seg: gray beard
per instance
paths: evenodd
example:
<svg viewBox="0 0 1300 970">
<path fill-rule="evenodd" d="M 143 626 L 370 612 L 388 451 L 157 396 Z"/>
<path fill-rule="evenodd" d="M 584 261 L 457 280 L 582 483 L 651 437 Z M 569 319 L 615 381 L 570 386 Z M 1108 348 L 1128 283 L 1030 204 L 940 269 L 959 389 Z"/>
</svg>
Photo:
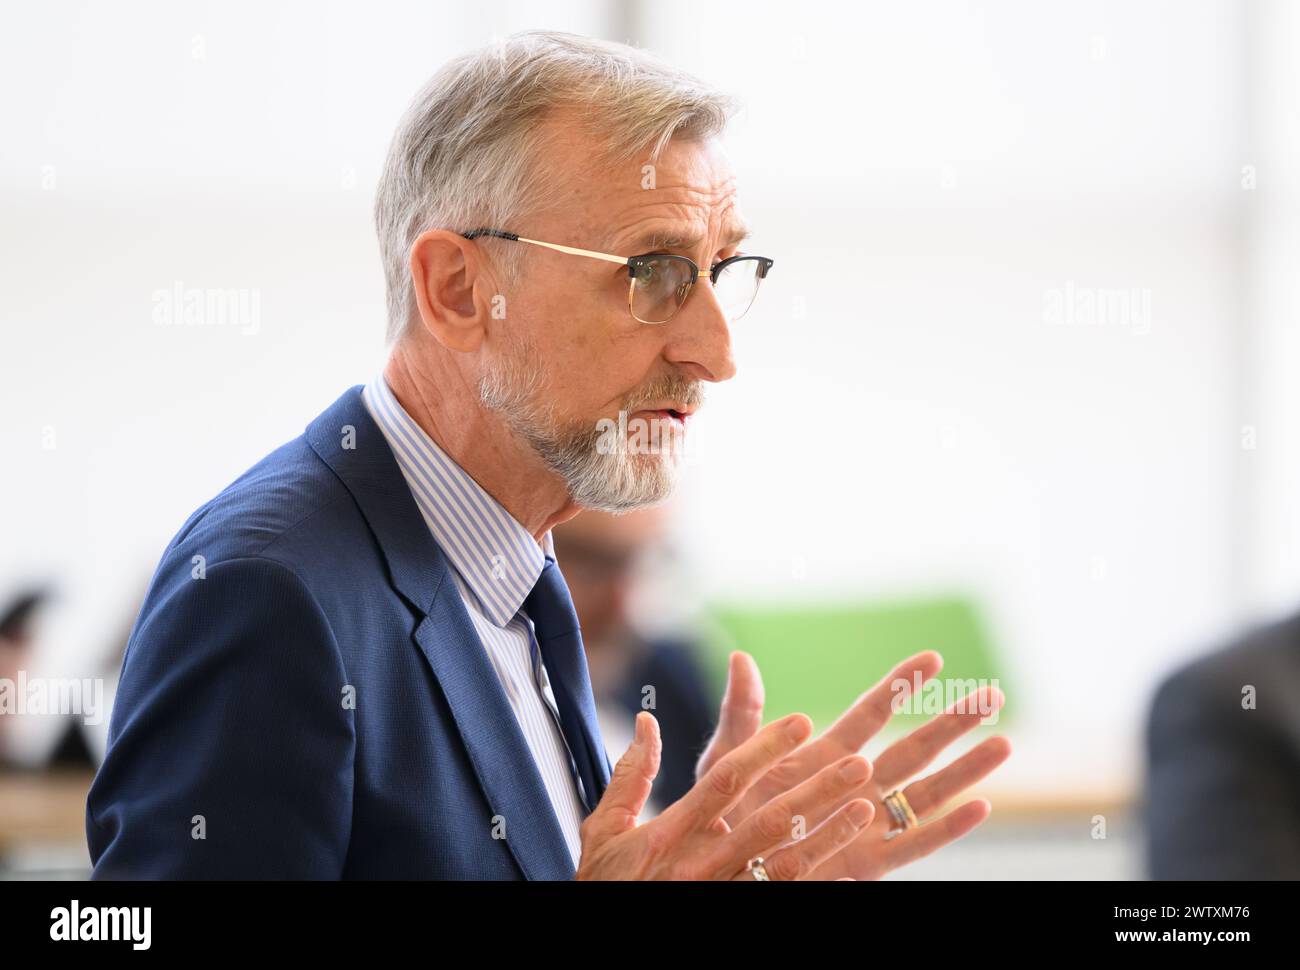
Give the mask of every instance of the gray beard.
<svg viewBox="0 0 1300 970">
<path fill-rule="evenodd" d="M 512 433 L 526 442 L 550 470 L 562 478 L 574 503 L 583 508 L 614 513 L 621 513 L 666 502 L 675 484 L 680 453 L 675 449 L 656 454 L 633 454 L 627 448 L 604 454 L 597 446 L 603 432 L 595 425 L 562 427 L 557 422 L 554 403 L 546 401 L 545 379 L 537 366 L 529 362 L 538 360 L 526 342 L 507 357 L 492 361 L 477 384 L 482 405 L 500 415 Z"/>
</svg>

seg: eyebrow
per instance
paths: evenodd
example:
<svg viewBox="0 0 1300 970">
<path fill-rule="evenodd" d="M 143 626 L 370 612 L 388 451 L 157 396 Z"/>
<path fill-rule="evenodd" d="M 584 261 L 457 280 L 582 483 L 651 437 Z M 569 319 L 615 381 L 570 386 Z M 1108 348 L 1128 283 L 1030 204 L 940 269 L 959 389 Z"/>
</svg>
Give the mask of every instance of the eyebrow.
<svg viewBox="0 0 1300 970">
<path fill-rule="evenodd" d="M 638 254 L 649 251 L 662 250 L 692 250 L 698 248 L 702 241 L 701 237 L 697 236 L 684 237 L 676 233 L 661 229 L 645 233 L 632 241 L 629 246 Z M 750 237 L 751 231 L 748 226 L 741 225 L 733 228 L 723 242 L 723 247 L 735 245 Z"/>
</svg>

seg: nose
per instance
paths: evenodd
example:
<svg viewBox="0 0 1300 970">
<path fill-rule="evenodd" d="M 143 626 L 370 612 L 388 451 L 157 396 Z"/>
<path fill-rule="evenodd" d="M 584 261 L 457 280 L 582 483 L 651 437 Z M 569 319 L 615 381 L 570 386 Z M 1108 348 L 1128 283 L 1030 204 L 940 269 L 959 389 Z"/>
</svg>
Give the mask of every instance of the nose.
<svg viewBox="0 0 1300 970">
<path fill-rule="evenodd" d="M 666 359 L 696 379 L 717 382 L 730 380 L 736 372 L 731 340 L 730 325 L 707 276 L 701 274 L 700 278 L 679 311 L 665 326 L 669 331 L 664 353 Z"/>
</svg>

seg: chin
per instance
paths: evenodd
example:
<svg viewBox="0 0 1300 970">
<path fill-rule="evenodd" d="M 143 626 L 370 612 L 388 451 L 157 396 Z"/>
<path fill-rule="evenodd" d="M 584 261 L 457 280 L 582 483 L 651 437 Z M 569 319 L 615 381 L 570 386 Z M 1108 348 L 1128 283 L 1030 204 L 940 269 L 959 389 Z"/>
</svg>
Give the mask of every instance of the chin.
<svg viewBox="0 0 1300 970">
<path fill-rule="evenodd" d="M 616 514 L 661 504 L 670 497 L 678 479 L 678 456 L 662 454 L 641 455 L 622 455 L 605 456 L 608 460 L 600 463 L 602 467 L 593 474 L 581 476 L 579 481 L 570 480 L 570 491 L 576 503 L 584 508 Z"/>
</svg>

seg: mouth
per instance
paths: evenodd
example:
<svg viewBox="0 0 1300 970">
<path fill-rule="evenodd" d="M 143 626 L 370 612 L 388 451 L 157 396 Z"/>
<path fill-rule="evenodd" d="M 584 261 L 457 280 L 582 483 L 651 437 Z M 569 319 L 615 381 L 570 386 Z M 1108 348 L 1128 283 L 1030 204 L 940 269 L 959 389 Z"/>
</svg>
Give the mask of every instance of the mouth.
<svg viewBox="0 0 1300 970">
<path fill-rule="evenodd" d="M 694 409 L 683 407 L 664 407 L 653 409 L 646 409 L 635 413 L 648 416 L 652 419 L 668 419 L 684 428 Z"/>
</svg>

